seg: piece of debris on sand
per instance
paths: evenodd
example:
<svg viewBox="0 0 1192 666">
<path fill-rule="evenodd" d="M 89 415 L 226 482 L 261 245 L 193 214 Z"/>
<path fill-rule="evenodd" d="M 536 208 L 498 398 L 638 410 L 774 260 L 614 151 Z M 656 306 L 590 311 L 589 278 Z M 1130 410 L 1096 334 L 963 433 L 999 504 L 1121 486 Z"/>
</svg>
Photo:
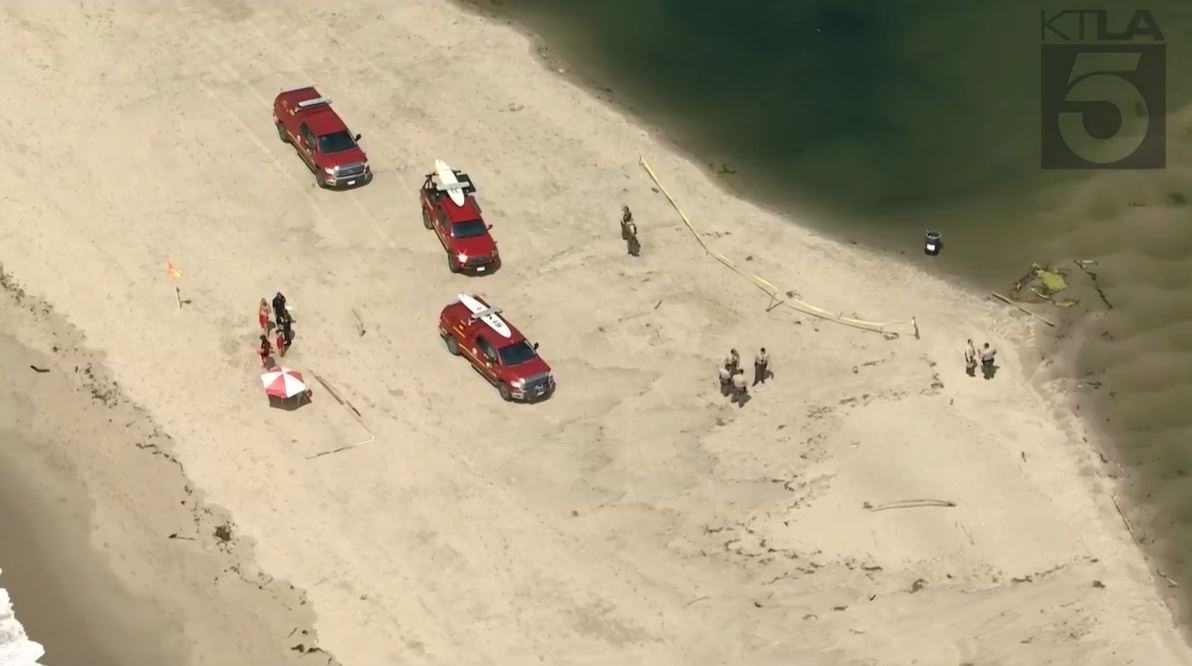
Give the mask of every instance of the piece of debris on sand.
<svg viewBox="0 0 1192 666">
<path fill-rule="evenodd" d="M 1070 299 L 1056 299 L 1055 295 L 1068 288 L 1067 270 L 1045 266 L 1032 262 L 1031 269 L 1016 281 L 1011 293 L 1011 298 L 1019 302 L 1037 303 L 1047 301 L 1058 307 L 1071 307 L 1080 301 Z"/>
</svg>

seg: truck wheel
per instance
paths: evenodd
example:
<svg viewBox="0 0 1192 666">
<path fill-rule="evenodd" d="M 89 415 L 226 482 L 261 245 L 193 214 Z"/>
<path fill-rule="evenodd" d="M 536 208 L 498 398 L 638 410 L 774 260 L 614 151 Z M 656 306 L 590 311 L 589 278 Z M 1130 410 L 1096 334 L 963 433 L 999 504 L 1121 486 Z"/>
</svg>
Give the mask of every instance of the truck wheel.
<svg viewBox="0 0 1192 666">
<path fill-rule="evenodd" d="M 289 138 L 285 130 L 283 125 L 280 123 L 275 123 L 275 126 L 278 133 L 279 139 L 284 143 L 289 143 Z"/>
<path fill-rule="evenodd" d="M 432 221 L 429 213 L 428 213 L 425 208 L 422 211 L 422 218 L 425 229 L 432 229 Z"/>
<path fill-rule="evenodd" d="M 459 273 L 460 269 L 454 257 L 449 251 L 446 255 L 449 270 L 453 273 Z"/>
<path fill-rule="evenodd" d="M 511 389 L 509 385 L 505 382 L 501 382 L 498 386 L 499 393 L 502 399 L 508 402 L 513 400 Z"/>
<path fill-rule="evenodd" d="M 443 337 L 447 350 L 453 355 L 459 356 L 460 352 L 458 341 L 449 335 Z"/>
</svg>

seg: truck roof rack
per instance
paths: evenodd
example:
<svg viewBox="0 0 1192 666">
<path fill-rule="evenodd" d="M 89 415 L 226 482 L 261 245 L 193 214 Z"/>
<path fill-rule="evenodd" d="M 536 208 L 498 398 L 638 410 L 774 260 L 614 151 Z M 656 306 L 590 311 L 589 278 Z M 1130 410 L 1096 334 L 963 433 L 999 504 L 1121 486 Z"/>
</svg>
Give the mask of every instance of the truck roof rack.
<svg viewBox="0 0 1192 666">
<path fill-rule="evenodd" d="M 448 192 L 461 190 L 466 194 L 472 194 L 477 191 L 470 177 L 462 171 L 452 169 L 453 172 L 458 182 L 451 184 L 444 184 L 436 180 L 432 181 L 433 188 L 441 192 Z M 437 176 L 437 174 L 429 174 L 432 176 Z"/>
<path fill-rule="evenodd" d="M 317 98 L 301 101 L 296 104 L 299 109 L 306 109 L 314 106 L 323 105 L 328 105 L 331 103 L 331 99 L 326 97 L 319 97 Z"/>
<path fill-rule="evenodd" d="M 498 307 L 490 307 L 477 313 L 473 313 L 469 316 L 472 321 L 478 321 L 490 315 L 498 315 L 503 311 Z"/>
</svg>

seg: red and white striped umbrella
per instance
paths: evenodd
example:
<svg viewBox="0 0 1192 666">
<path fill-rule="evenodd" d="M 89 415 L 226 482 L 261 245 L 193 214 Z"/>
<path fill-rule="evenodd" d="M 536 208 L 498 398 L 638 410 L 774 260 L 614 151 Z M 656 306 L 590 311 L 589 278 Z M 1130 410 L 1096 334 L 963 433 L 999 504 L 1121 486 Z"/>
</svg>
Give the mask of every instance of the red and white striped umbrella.
<svg viewBox="0 0 1192 666">
<path fill-rule="evenodd" d="M 301 372 L 279 366 L 261 376 L 262 383 L 266 394 L 283 399 L 288 399 L 307 391 Z"/>
</svg>

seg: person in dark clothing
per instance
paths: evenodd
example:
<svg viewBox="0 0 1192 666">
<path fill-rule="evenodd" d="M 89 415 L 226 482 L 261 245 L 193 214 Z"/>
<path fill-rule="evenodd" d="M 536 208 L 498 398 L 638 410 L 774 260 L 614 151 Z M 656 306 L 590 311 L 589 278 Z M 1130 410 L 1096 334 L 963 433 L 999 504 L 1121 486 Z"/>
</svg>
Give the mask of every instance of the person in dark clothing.
<svg viewBox="0 0 1192 666">
<path fill-rule="evenodd" d="M 292 325 L 292 319 L 287 317 L 281 329 L 281 336 L 284 344 L 284 348 L 287 352 L 290 346 L 291 346 L 295 336 Z"/>
<path fill-rule="evenodd" d="M 628 241 L 630 237 L 629 227 L 632 223 L 633 218 L 632 213 L 627 205 L 623 205 L 622 209 L 621 230 L 622 240 Z"/>
<path fill-rule="evenodd" d="M 286 301 L 285 297 L 281 292 L 277 292 L 272 300 L 272 304 L 277 324 L 280 329 L 283 325 L 283 321 L 289 319 L 289 314 L 286 308 Z"/>
</svg>

